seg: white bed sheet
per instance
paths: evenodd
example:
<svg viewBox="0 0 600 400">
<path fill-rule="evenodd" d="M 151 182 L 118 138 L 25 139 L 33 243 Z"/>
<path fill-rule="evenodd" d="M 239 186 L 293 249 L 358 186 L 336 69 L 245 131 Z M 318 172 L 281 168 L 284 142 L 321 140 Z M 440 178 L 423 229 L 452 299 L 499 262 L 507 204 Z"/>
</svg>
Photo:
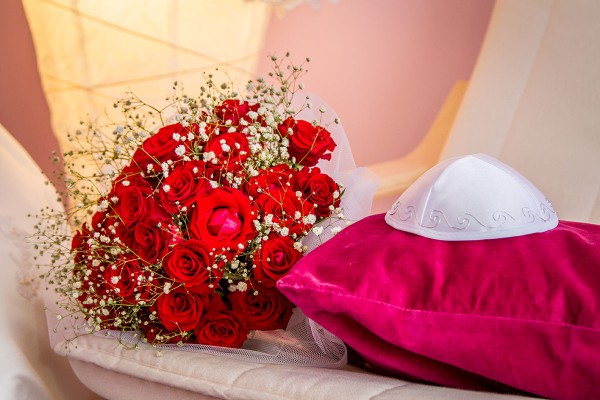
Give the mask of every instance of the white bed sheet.
<svg viewBox="0 0 600 400">
<path fill-rule="evenodd" d="M 147 400 L 173 398 L 180 400 L 219 399 L 262 400 L 305 399 L 343 400 L 352 399 L 387 400 L 392 399 L 463 400 L 494 399 L 500 400 L 523 399 L 527 397 L 459 390 L 406 382 L 402 380 L 371 374 L 352 367 L 344 369 L 328 369 L 282 365 L 253 363 L 207 354 L 164 350 L 159 358 L 155 349 L 150 348 L 129 350 L 118 344 L 114 339 L 88 335 L 77 338 L 77 346 L 71 346 L 68 352 L 60 344 L 56 350 L 70 357 L 74 369 L 83 382 L 103 397 L 114 400 L 140 398 Z M 118 384 L 105 385 L 117 378 Z"/>
</svg>

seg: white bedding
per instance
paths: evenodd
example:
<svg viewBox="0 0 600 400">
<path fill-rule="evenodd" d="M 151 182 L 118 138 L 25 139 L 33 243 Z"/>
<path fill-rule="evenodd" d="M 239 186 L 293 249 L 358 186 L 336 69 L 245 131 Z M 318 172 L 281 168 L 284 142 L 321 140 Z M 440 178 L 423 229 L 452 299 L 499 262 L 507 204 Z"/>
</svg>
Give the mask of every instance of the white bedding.
<svg viewBox="0 0 600 400">
<path fill-rule="evenodd" d="M 193 400 L 213 398 L 255 400 L 310 399 L 339 400 L 356 399 L 385 400 L 390 399 L 426 399 L 431 400 L 462 399 L 466 400 L 485 399 L 521 399 L 525 397 L 457 390 L 407 382 L 402 380 L 375 375 L 350 367 L 343 369 L 328 369 L 283 365 L 251 363 L 208 354 L 173 351 L 164 351 L 159 358 L 156 350 L 151 348 L 128 350 L 119 345 L 114 339 L 95 336 L 83 336 L 77 339 L 77 346 L 72 346 L 68 354 L 79 377 L 103 397 L 116 400 L 137 398 L 152 399 L 175 398 L 179 400 Z M 118 379 L 118 385 L 105 385 L 113 379 Z M 67 354 L 62 345 L 58 345 L 57 351 Z M 114 372 L 123 373 L 117 376 Z"/>
</svg>

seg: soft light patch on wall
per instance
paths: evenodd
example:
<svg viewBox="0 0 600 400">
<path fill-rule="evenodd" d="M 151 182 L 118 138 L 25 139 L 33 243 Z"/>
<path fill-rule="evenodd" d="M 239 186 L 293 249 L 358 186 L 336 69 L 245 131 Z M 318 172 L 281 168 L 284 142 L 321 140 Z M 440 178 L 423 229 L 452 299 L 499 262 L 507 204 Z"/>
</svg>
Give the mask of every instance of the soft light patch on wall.
<svg viewBox="0 0 600 400">
<path fill-rule="evenodd" d="M 212 71 L 216 67 L 226 70 L 230 78 L 241 86 L 249 79 L 254 77 L 270 14 L 271 6 L 262 2 L 249 2 L 242 0 L 102 0 L 23 0 L 24 5 L 35 45 L 41 79 L 51 112 L 53 128 L 63 149 L 69 150 L 66 134 L 77 129 L 80 118 L 89 115 L 92 120 L 105 113 L 111 118 L 113 100 L 130 90 L 146 102 L 160 106 L 175 80 L 183 82 L 188 93 L 194 94 L 203 82 L 202 71 Z"/>
</svg>

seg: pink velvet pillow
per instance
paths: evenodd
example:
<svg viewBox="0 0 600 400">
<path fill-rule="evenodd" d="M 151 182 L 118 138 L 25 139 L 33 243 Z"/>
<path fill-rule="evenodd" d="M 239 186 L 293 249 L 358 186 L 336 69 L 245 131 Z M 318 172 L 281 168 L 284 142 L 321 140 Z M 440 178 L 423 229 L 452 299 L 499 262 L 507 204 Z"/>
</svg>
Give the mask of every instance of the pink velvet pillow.
<svg viewBox="0 0 600 400">
<path fill-rule="evenodd" d="M 600 226 L 562 221 L 555 229 L 542 233 L 510 238 L 479 241 L 446 242 L 426 238 L 394 229 L 386 224 L 383 214 L 369 217 L 352 225 L 299 261 L 288 275 L 278 282 L 278 287 L 311 318 L 342 339 L 374 367 L 400 377 L 467 389 L 501 391 L 518 390 L 555 399 L 583 399 L 600 398 Z"/>
</svg>

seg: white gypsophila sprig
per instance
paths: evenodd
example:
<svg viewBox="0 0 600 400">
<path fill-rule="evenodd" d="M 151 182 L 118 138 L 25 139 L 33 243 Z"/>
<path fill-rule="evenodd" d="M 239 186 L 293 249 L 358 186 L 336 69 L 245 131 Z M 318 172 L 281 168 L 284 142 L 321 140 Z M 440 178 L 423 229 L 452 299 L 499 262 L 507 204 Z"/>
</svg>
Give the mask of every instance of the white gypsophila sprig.
<svg viewBox="0 0 600 400">
<path fill-rule="evenodd" d="M 51 255 L 51 261 L 42 274 L 49 285 L 54 287 L 60 296 L 58 321 L 71 321 L 70 329 L 75 335 L 107 329 L 138 331 L 150 328 L 161 321 L 153 306 L 159 296 L 177 291 L 184 285 L 172 279 L 163 267 L 161 257 L 146 261 L 139 248 L 129 243 L 127 237 L 135 229 L 127 225 L 116 212 L 137 185 L 143 185 L 142 199 L 165 199 L 181 188 L 170 181 L 178 168 L 191 162 L 203 163 L 216 171 L 210 178 L 199 166 L 190 169 L 197 179 L 207 179 L 211 189 L 226 187 L 244 191 L 251 180 L 267 169 L 283 163 L 297 174 L 303 167 L 290 157 L 290 139 L 279 129 L 287 118 L 293 118 L 309 106 L 308 99 L 298 107 L 292 108 L 292 99 L 304 87 L 298 80 L 304 71 L 306 63 L 286 65 L 288 54 L 281 59 L 273 56 L 274 69 L 267 80 L 259 78 L 245 84 L 245 94 L 238 93 L 236 85 L 221 71 L 206 75 L 198 96 L 187 95 L 179 82 L 173 84 L 173 93 L 162 106 L 149 105 L 131 92 L 114 104 L 122 116 L 119 120 L 106 123 L 82 121 L 79 129 L 68 137 L 76 149 L 64 153 L 65 191 L 59 195 L 67 201 L 67 213 L 45 209 L 35 218 L 39 220 L 34 237 L 38 252 Z M 260 293 L 253 279 L 257 255 L 273 235 L 293 240 L 293 248 L 301 254 L 306 249 L 300 240 L 309 233 L 338 233 L 340 228 L 308 211 L 303 199 L 301 209 L 275 218 L 272 214 L 257 211 L 252 214 L 252 225 L 257 235 L 230 248 L 212 249 L 215 263 L 206 270 L 221 277 L 210 282 L 209 288 L 228 291 Z M 175 211 L 168 212 L 170 221 L 159 227 L 172 236 L 168 252 L 181 240 L 189 239 L 189 225 L 197 204 L 175 202 Z M 175 143 L 168 157 L 154 159 L 143 145 L 169 123 L 184 127 L 167 137 Z M 236 121 L 235 114 L 220 115 L 222 105 L 228 99 L 240 104 L 257 105 Z M 172 340 L 187 341 L 193 332 L 156 332 L 155 343 L 165 343 Z M 226 134 L 242 134 L 249 143 L 246 150 L 219 137 Z M 227 170 L 228 162 L 239 156 L 243 159 L 239 168 Z M 344 219 L 341 209 L 332 206 L 330 219 Z M 210 141 L 219 143 L 218 147 L 206 150 Z M 269 189 L 257 190 L 259 197 L 269 193 Z M 301 200 L 303 195 L 300 191 L 289 193 Z M 69 232 L 69 227 L 78 231 L 74 239 Z M 125 298 L 128 282 L 134 287 Z M 136 177 L 132 170 L 139 171 L 140 177 Z M 258 200 L 249 195 L 250 202 Z M 335 201 L 342 195 L 336 192 Z"/>
</svg>

